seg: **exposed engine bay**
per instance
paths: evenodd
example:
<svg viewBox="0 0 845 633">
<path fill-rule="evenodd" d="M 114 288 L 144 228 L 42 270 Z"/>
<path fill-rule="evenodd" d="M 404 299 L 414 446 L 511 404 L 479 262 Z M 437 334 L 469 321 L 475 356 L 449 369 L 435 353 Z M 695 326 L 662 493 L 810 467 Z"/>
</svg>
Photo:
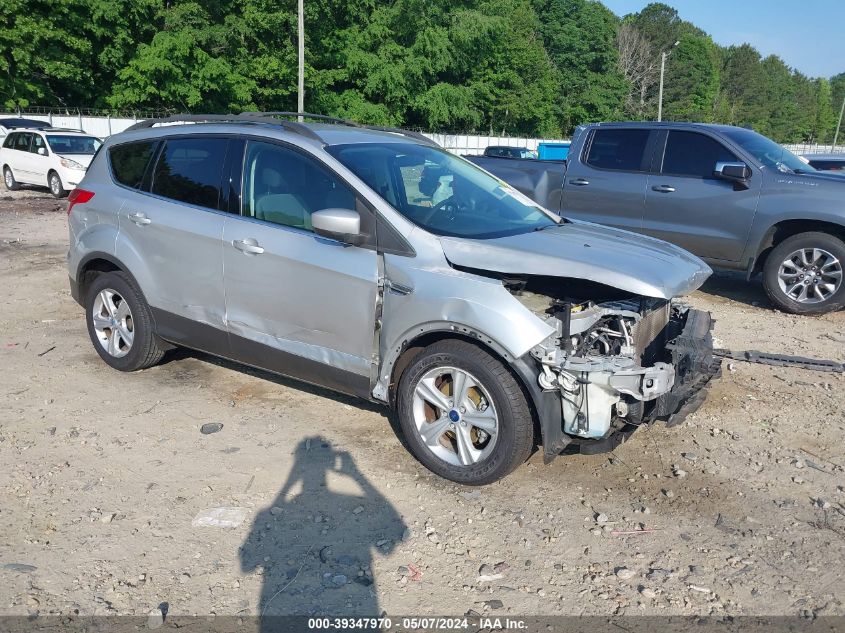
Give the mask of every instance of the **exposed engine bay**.
<svg viewBox="0 0 845 633">
<path fill-rule="evenodd" d="M 711 323 L 709 315 L 666 300 L 633 295 L 595 283 L 557 278 L 529 276 L 502 279 L 504 285 L 524 306 L 556 330 L 529 353 L 540 363 L 539 383 L 544 391 L 558 391 L 560 395 L 564 433 L 575 438 L 602 439 L 618 431 L 633 430 L 638 425 L 660 418 L 668 419 L 718 371 L 719 365 L 712 355 Z"/>
</svg>

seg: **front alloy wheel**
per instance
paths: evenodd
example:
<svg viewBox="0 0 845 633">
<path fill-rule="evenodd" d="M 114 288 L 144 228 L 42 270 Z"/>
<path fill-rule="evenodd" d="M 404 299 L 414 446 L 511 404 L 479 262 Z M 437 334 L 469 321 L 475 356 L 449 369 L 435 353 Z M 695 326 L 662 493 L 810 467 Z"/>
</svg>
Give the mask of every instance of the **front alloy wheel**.
<svg viewBox="0 0 845 633">
<path fill-rule="evenodd" d="M 413 413 L 417 432 L 427 448 L 439 458 L 453 465 L 468 466 L 485 459 L 494 449 L 498 436 L 498 416 L 488 392 L 472 374 L 457 368 L 445 366 L 430 370 L 420 379 L 414 392 Z"/>
<path fill-rule="evenodd" d="M 476 485 L 491 483 L 507 475 L 528 458 L 534 445 L 534 421 L 522 386 L 508 367 L 486 350 L 471 342 L 455 339 L 446 339 L 435 343 L 418 352 L 401 375 L 397 395 L 397 410 L 402 433 L 410 450 L 422 464 L 437 475 L 461 484 Z"/>
</svg>

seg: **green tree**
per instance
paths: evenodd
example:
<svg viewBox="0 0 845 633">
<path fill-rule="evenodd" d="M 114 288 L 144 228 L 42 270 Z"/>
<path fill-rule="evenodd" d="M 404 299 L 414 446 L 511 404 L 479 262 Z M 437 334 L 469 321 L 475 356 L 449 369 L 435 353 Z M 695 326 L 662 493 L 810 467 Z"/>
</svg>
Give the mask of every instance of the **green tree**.
<svg viewBox="0 0 845 633">
<path fill-rule="evenodd" d="M 4 0 L 0 16 L 0 105 L 9 109 L 45 104 L 75 105 L 90 98 L 94 91 L 94 82 L 89 70 L 92 57 L 92 46 L 85 35 L 89 7 L 81 0 Z"/>
<path fill-rule="evenodd" d="M 541 24 L 540 30 L 545 48 L 560 74 L 560 91 L 557 104 L 564 133 L 569 133 L 580 123 L 621 118 L 629 87 L 618 66 L 619 55 L 616 46 L 617 18 L 600 3 L 583 0 L 533 0 Z"/>
<path fill-rule="evenodd" d="M 665 119 L 709 122 L 713 122 L 719 87 L 719 73 L 716 48 L 709 37 L 688 34 L 682 36 L 671 57 L 667 59 L 663 110 Z"/>
</svg>

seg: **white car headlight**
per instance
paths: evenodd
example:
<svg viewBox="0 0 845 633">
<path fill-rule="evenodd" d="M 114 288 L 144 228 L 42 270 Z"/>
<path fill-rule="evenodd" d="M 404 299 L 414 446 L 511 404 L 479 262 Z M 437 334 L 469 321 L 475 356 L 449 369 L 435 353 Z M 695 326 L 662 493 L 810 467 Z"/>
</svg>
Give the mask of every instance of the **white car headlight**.
<svg viewBox="0 0 845 633">
<path fill-rule="evenodd" d="M 81 170 L 86 170 L 86 167 L 75 161 L 67 158 L 61 158 L 60 161 L 61 165 L 65 167 L 70 169 Z"/>
</svg>

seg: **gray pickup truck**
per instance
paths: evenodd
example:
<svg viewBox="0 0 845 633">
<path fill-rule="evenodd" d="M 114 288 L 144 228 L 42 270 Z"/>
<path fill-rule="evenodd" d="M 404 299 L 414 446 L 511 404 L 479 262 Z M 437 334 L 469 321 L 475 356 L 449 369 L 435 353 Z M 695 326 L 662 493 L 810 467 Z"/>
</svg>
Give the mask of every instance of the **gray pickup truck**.
<svg viewBox="0 0 845 633">
<path fill-rule="evenodd" d="M 845 307 L 843 267 L 845 260 L 845 179 L 816 170 L 777 143 L 749 129 L 722 125 L 642 122 L 589 124 L 576 129 L 567 163 L 547 163 L 534 160 L 466 157 L 549 209 L 569 218 L 610 225 L 653 236 L 677 244 L 706 260 L 712 267 L 744 271 L 749 279 L 761 273 L 766 292 L 775 305 L 785 311 L 800 314 L 820 314 Z"/>
</svg>

